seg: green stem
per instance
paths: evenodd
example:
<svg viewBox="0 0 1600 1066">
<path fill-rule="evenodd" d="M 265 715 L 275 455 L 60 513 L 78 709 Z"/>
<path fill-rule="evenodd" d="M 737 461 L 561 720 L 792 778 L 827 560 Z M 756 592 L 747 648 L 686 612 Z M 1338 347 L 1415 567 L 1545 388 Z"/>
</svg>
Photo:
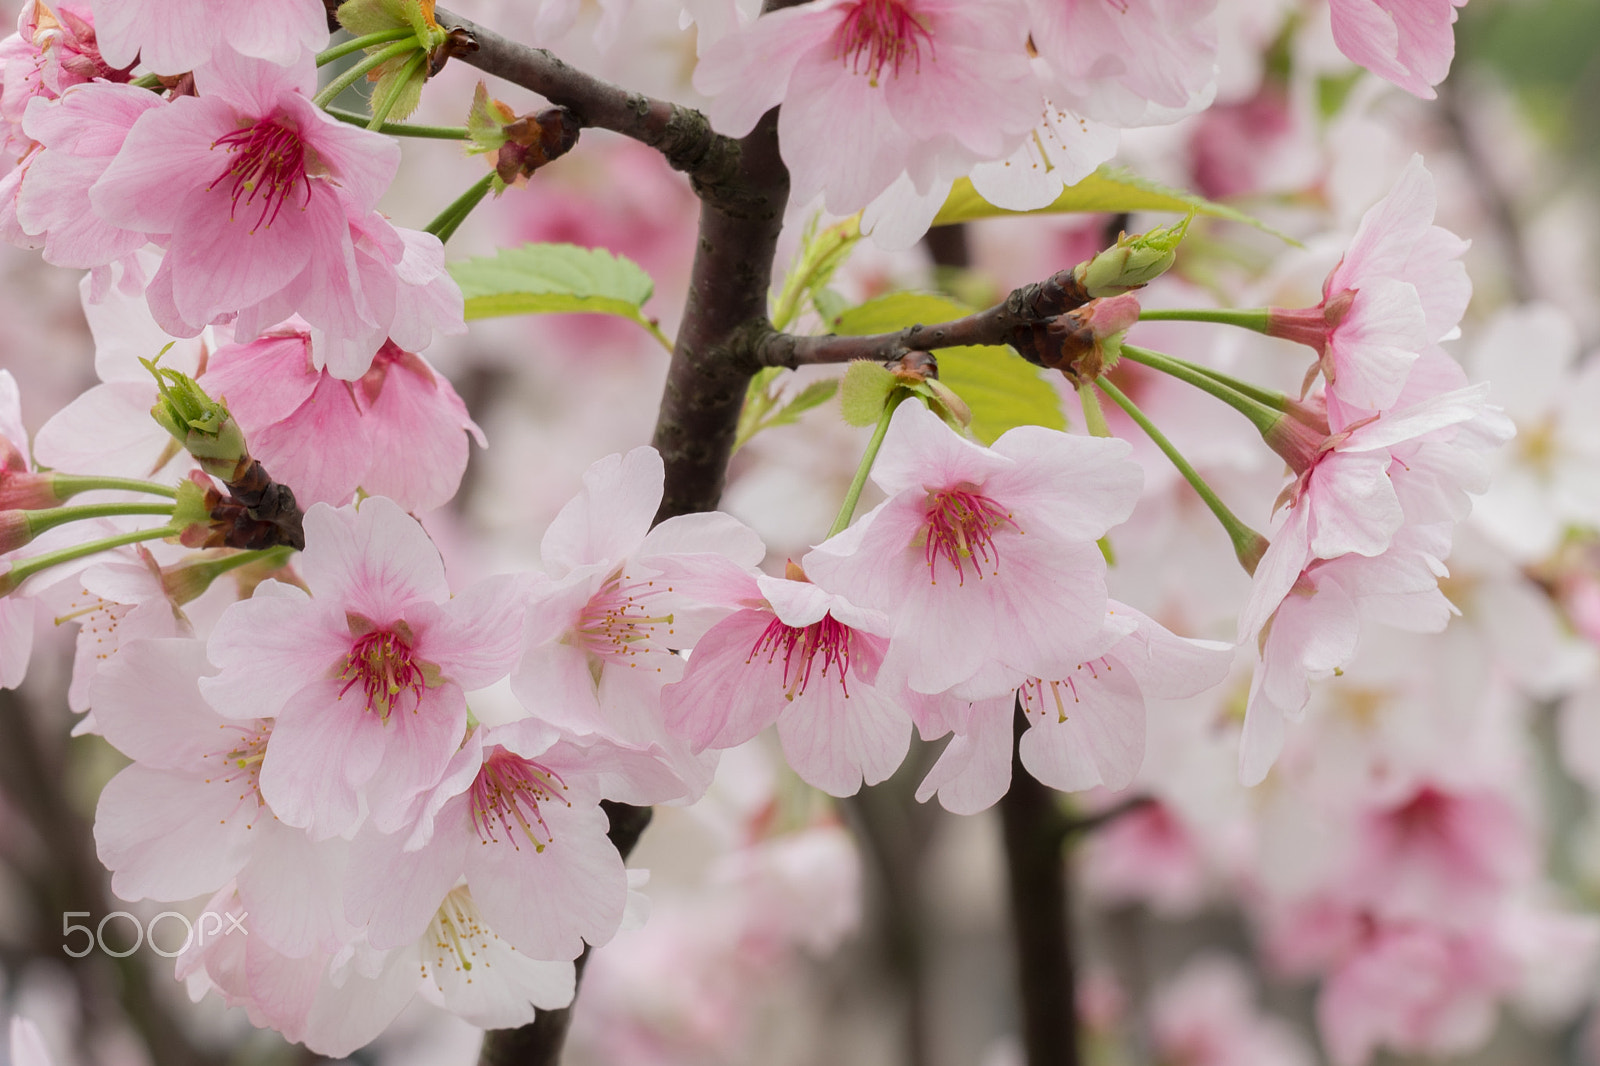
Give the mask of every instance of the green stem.
<svg viewBox="0 0 1600 1066">
<path fill-rule="evenodd" d="M 129 83 L 135 87 L 158 91 L 164 91 L 164 87 L 158 74 L 148 73 L 137 78 Z"/>
<path fill-rule="evenodd" d="M 55 474 L 52 480 L 52 487 L 58 499 L 64 500 L 82 492 L 96 490 L 113 490 L 139 492 L 176 499 L 177 493 L 175 488 L 143 480 L 83 475 Z"/>
<path fill-rule="evenodd" d="M 894 410 L 912 394 L 903 390 L 897 389 L 891 392 L 891 399 L 886 404 L 849 487 L 838 515 L 828 534 L 830 538 L 845 530 L 849 526 L 868 476 L 888 430 Z"/>
<path fill-rule="evenodd" d="M 491 189 L 497 176 L 492 170 L 449 205 L 426 227 L 425 231 L 438 237 L 441 242 L 446 242 L 471 212 L 483 199 Z"/>
<path fill-rule="evenodd" d="M 1140 321 L 1186 321 L 1215 323 L 1233 325 L 1260 333 L 1266 333 L 1270 310 L 1265 308 L 1253 309 L 1141 309 Z"/>
<path fill-rule="evenodd" d="M 1160 371 L 1201 389 L 1233 407 L 1246 417 L 1264 436 L 1284 416 L 1282 408 L 1277 409 L 1237 390 L 1198 368 L 1156 352 L 1124 344 L 1122 351 L 1123 357 Z"/>
<path fill-rule="evenodd" d="M 340 74 L 316 94 L 312 102 L 319 107 L 326 107 L 345 90 L 362 78 L 371 70 L 390 60 L 420 50 L 413 33 L 408 40 L 399 41 L 362 59 Z"/>
<path fill-rule="evenodd" d="M 169 503 L 142 503 L 111 502 L 24 511 L 31 535 L 36 536 L 50 529 L 75 521 L 106 517 L 157 515 L 171 517 L 174 512 L 174 505 Z"/>
<path fill-rule="evenodd" d="M 175 605 L 180 606 L 202 595 L 218 577 L 236 569 L 256 563 L 267 563 L 270 570 L 286 566 L 295 551 L 291 547 L 283 545 L 267 549 L 241 551 L 218 559 L 204 559 L 179 565 L 164 572 L 164 582 Z"/>
<path fill-rule="evenodd" d="M 1284 393 L 1252 384 L 1219 370 L 1178 357 L 1135 347 L 1135 351 L 1143 355 L 1152 355 L 1206 376 L 1217 382 L 1274 410 L 1281 412 L 1287 410 L 1289 398 Z"/>
<path fill-rule="evenodd" d="M 456 140 L 467 140 L 470 132 L 464 127 L 447 127 L 385 122 L 377 127 L 377 132 L 395 136 L 405 136 L 417 138 Z M 346 123 L 369 128 L 371 116 L 329 106 L 323 109 L 329 116 Z"/>
<path fill-rule="evenodd" d="M 367 48 L 398 41 L 416 40 L 415 30 L 409 27 L 398 27 L 354 38 L 332 47 L 318 54 L 315 65 L 319 68 L 347 55 Z"/>
<path fill-rule="evenodd" d="M 138 542 L 179 536 L 183 530 L 180 526 L 171 525 L 155 529 L 135 531 L 16 561 L 7 571 L 0 573 L 0 597 L 9 594 L 31 576 L 51 567 Z"/>
<path fill-rule="evenodd" d="M 1113 435 L 1106 421 L 1096 393 L 1091 389 L 1079 387 L 1077 391 L 1085 421 L 1086 428 L 1091 436 L 1110 439 Z"/>
<path fill-rule="evenodd" d="M 1240 564 L 1251 574 L 1268 544 L 1267 539 L 1243 523 L 1231 512 L 1200 474 L 1136 405 L 1105 377 L 1096 380 L 1096 385 L 1123 410 L 1151 439 L 1202 499 L 1226 531 Z"/>
<path fill-rule="evenodd" d="M 427 59 L 427 53 L 419 50 L 408 59 L 395 79 L 388 84 L 382 97 L 371 104 L 372 117 L 367 127 L 370 130 L 376 130 L 383 125 L 407 89 L 409 81 Z"/>
</svg>

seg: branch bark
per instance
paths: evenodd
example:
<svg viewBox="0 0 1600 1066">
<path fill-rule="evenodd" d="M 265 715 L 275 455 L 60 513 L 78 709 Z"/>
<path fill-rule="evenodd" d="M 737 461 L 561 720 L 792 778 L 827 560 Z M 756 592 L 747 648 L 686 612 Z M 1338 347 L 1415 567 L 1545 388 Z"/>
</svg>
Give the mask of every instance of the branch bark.
<svg viewBox="0 0 1600 1066">
<path fill-rule="evenodd" d="M 887 362 L 913 352 L 960 346 L 1012 344 L 1026 356 L 1033 350 L 1032 333 L 1053 318 L 1088 304 L 1090 296 L 1069 268 L 1046 279 L 1014 290 L 1005 300 L 983 311 L 937 325 L 913 325 L 897 332 L 864 336 L 798 336 L 772 331 L 758 338 L 752 350 L 753 370 L 765 367 L 795 368 L 804 365 L 845 363 L 859 358 Z"/>
<path fill-rule="evenodd" d="M 1079 1057 L 1069 889 L 1062 844 L 1073 825 L 1060 808 L 1057 795 L 1026 772 L 1014 746 L 1011 785 L 999 802 L 1006 859 L 1023 1042 L 1027 1066 L 1079 1066 Z M 1016 712 L 1016 738 L 1027 728 L 1020 706 Z"/>
</svg>

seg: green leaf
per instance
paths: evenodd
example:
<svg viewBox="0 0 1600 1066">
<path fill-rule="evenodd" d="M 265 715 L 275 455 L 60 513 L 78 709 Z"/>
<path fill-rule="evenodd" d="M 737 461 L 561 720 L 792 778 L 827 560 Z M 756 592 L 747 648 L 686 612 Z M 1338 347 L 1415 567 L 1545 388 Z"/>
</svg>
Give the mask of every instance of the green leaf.
<svg viewBox="0 0 1600 1066">
<path fill-rule="evenodd" d="M 805 411 L 819 406 L 827 402 L 838 391 L 839 381 L 835 379 L 827 379 L 813 382 L 808 385 L 782 410 L 786 418 L 792 419 Z"/>
<path fill-rule="evenodd" d="M 638 322 L 670 348 L 653 322 L 643 314 L 642 306 L 653 293 L 653 280 L 636 263 L 602 249 L 588 249 L 566 244 L 532 243 L 449 266 L 466 299 L 467 321 L 505 315 L 566 312 L 611 314 Z"/>
<path fill-rule="evenodd" d="M 1009 429 L 1022 425 L 1038 425 L 1056 429 L 1067 428 L 1059 394 L 1041 371 L 1005 346 L 969 346 L 938 350 L 939 380 L 956 393 L 972 410 L 971 430 L 977 439 L 988 445 Z M 944 296 L 921 293 L 893 293 L 844 312 L 831 323 L 835 332 L 847 335 L 864 335 L 898 330 L 913 324 L 937 324 L 967 315 L 973 310 Z"/>
<path fill-rule="evenodd" d="M 958 179 L 933 223 L 935 227 L 983 218 L 1025 214 L 1087 212 L 1096 213 L 1116 213 L 1142 211 L 1162 211 L 1187 214 L 1192 212 L 1250 225 L 1292 243 L 1293 239 L 1245 213 L 1185 191 L 1143 178 L 1125 169 L 1104 166 L 1076 184 L 1067 187 L 1053 203 L 1032 211 L 1018 212 L 997 207 L 982 198 L 967 178 Z"/>
<path fill-rule="evenodd" d="M 840 390 L 843 418 L 847 424 L 860 427 L 875 425 L 880 420 L 889 395 L 898 383 L 893 373 L 878 363 L 863 359 L 853 361 L 848 364 Z"/>
</svg>

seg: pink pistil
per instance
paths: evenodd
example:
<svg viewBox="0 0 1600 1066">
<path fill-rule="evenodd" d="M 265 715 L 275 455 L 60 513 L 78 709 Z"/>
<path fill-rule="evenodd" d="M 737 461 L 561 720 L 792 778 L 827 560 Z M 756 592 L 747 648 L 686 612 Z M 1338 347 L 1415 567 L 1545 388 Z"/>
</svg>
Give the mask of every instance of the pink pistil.
<svg viewBox="0 0 1600 1066">
<path fill-rule="evenodd" d="M 847 678 L 853 630 L 826 614 L 820 621 L 804 627 L 790 627 L 775 617 L 753 647 L 747 662 L 754 662 L 767 648 L 767 662 L 774 662 L 781 650 L 784 660 L 784 681 L 787 700 L 803 694 L 809 681 L 815 661 L 820 654 L 822 662 L 821 677 L 826 678 L 830 668 L 834 668 L 844 696 L 848 698 Z"/>
<path fill-rule="evenodd" d="M 898 77 L 903 63 L 909 59 L 920 71 L 920 52 L 924 41 L 932 51 L 932 35 L 921 18 L 911 12 L 904 0 L 863 0 L 853 6 L 840 25 L 835 36 L 836 54 L 845 60 L 852 73 L 867 73 L 873 85 L 877 85 L 885 65 Z"/>
<path fill-rule="evenodd" d="M 310 203 L 311 187 L 306 168 L 305 147 L 298 134 L 273 121 L 266 121 L 223 135 L 211 147 L 225 146 L 234 157 L 229 168 L 208 187 L 208 192 L 232 177 L 232 211 L 236 212 L 241 204 L 250 205 L 261 196 L 261 209 L 252 233 L 265 224 L 269 228 L 296 186 L 304 187 L 305 203 Z"/>
<path fill-rule="evenodd" d="M 530 841 L 538 853 L 554 838 L 541 813 L 541 803 L 556 801 L 571 805 L 557 795 L 568 788 L 558 775 L 548 768 L 497 747 L 486 758 L 470 789 L 471 818 L 481 840 L 484 844 L 501 842 L 495 824 L 504 832 L 506 841 L 519 851 L 518 832 Z"/>
<path fill-rule="evenodd" d="M 999 556 L 994 533 L 1005 525 L 1021 533 L 1011 515 L 990 498 L 965 488 L 958 487 L 929 494 L 926 513 L 925 554 L 931 580 L 937 584 L 937 560 L 942 557 L 956 569 L 959 585 L 964 585 L 966 560 L 975 560 L 975 574 L 981 581 L 985 567 L 998 574 Z"/>
<path fill-rule="evenodd" d="M 386 722 L 402 692 L 409 691 L 413 694 L 413 712 L 419 704 L 427 683 L 422 668 L 413 660 L 411 650 L 406 641 L 390 630 L 379 629 L 367 633 L 357 639 L 347 657 L 345 670 L 338 676 L 348 681 L 340 693 L 340 698 L 353 687 L 360 685 L 364 694 L 368 710 L 378 713 Z"/>
</svg>

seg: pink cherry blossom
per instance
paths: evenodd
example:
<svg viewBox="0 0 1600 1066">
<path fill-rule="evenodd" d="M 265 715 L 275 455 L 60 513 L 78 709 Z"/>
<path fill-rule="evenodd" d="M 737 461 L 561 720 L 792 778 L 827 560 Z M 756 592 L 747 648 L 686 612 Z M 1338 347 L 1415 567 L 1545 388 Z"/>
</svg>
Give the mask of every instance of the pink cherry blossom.
<svg viewBox="0 0 1600 1066">
<path fill-rule="evenodd" d="M 420 357 L 388 341 L 375 355 L 370 369 L 357 382 L 345 382 L 313 367 L 312 337 L 294 320 L 252 341 L 221 347 L 210 356 L 202 382 L 212 395 L 226 399 L 256 457 L 276 480 L 290 486 L 302 508 L 321 501 L 338 506 L 349 501 L 357 488 L 391 498 L 407 511 L 420 512 L 441 506 L 454 495 L 466 466 L 469 432 L 483 445 L 483 437 L 449 382 Z"/>
<path fill-rule="evenodd" d="M 25 110 L 33 98 L 59 98 L 69 87 L 94 80 L 125 83 L 129 77 L 126 69 L 116 70 L 100 56 L 91 10 L 77 3 L 59 3 L 53 8 L 40 0 L 26 0 L 19 12 L 17 33 L 0 42 L 0 120 L 7 128 L 0 142 L 8 153 L 22 151 L 30 139 L 19 134 Z"/>
<path fill-rule="evenodd" d="M 1091 120 L 1122 127 L 1169 123 L 1209 105 L 1215 91 L 1217 43 L 1214 0 L 1137 0 L 1112 4 L 1096 0 L 1028 0 L 1031 39 L 1050 71 L 1047 94 L 1055 104 Z"/>
<path fill-rule="evenodd" d="M 1422 99 L 1435 99 L 1434 86 L 1446 78 L 1454 53 L 1453 23 L 1466 0 L 1329 0 L 1334 41 L 1346 57 Z"/>
<path fill-rule="evenodd" d="M 318 0 L 95 0 L 101 48 L 111 63 L 125 67 L 133 66 L 136 58 L 144 68 L 159 74 L 174 75 L 197 69 L 225 49 L 285 67 L 300 59 L 303 53 L 324 48 L 328 39 L 327 10 Z"/>
<path fill-rule="evenodd" d="M 1075 436 L 1031 426 L 1012 429 L 987 449 L 962 438 L 919 403 L 905 403 L 895 412 L 871 477 L 890 497 L 845 532 L 816 547 L 801 564 L 822 588 L 889 616 L 893 629 L 883 669 L 906 679 L 914 691 L 933 695 L 966 683 L 968 699 L 1001 695 L 1027 677 L 1066 678 L 1084 661 L 1100 653 L 1106 609 L 1105 563 L 1094 541 L 1130 513 L 1142 479 L 1124 441 Z"/>
<path fill-rule="evenodd" d="M 676 795 L 678 780 L 664 761 L 600 741 L 574 742 L 538 719 L 526 719 L 474 732 L 453 758 L 439 786 L 426 797 L 411 837 L 366 832 L 357 837 L 345 892 L 347 914 L 367 929 L 368 941 L 379 950 L 399 947 L 421 937 L 448 893 L 463 877 L 486 923 L 529 959 L 558 960 L 575 959 L 585 946 L 608 942 L 623 920 L 629 883 L 622 859 L 607 836 L 608 817 L 598 804 L 622 776 L 632 778 L 622 791 L 651 798 Z"/>
<path fill-rule="evenodd" d="M 13 1066 L 55 1066 L 55 1061 L 51 1056 L 37 1025 L 27 1019 L 20 1017 L 13 1017 L 10 1024 L 9 1037 L 10 1060 Z"/>
<path fill-rule="evenodd" d="M 550 524 L 540 545 L 543 564 L 551 579 L 536 585 L 528 608 L 527 647 L 512 683 L 518 699 L 530 713 L 580 735 L 599 735 L 633 746 L 670 751 L 685 777 L 685 790 L 697 795 L 709 784 L 709 760 L 694 756 L 683 741 L 667 733 L 660 711 L 661 687 L 682 677 L 684 662 L 673 649 L 692 646 L 735 605 L 701 595 L 693 575 L 680 579 L 669 574 L 687 564 L 721 555 L 741 567 L 753 567 L 765 552 L 755 532 L 723 513 L 681 515 L 650 528 L 663 491 L 664 464 L 654 449 L 642 448 L 595 462 L 584 475 L 584 488 Z"/>
<path fill-rule="evenodd" d="M 370 345 L 359 357 L 370 358 L 395 318 L 393 265 L 405 250 L 390 230 L 391 249 L 376 257 L 387 269 L 370 293 L 366 283 L 371 270 L 359 256 L 351 224 L 368 216 L 395 173 L 399 148 L 386 137 L 339 123 L 311 104 L 316 72 L 309 57 L 291 67 L 278 67 L 224 50 L 195 72 L 198 97 L 182 97 L 142 115 L 128 133 L 121 150 L 89 192 L 95 211 L 110 224 L 146 233 L 166 246 L 166 255 L 149 288 L 150 306 L 164 330 L 190 337 L 211 321 L 237 313 L 246 336 L 296 313 L 337 339 L 357 338 Z M 342 376 L 357 377 L 367 368 L 357 360 L 359 368 L 344 366 Z"/>
<path fill-rule="evenodd" d="M 1021 763 L 1041 783 L 1068 792 L 1103 785 L 1116 791 L 1128 787 L 1141 767 L 1145 743 L 1145 699 L 1189 697 L 1222 681 L 1232 660 L 1231 645 L 1179 638 L 1137 611 L 1112 600 L 1101 651 L 1067 673 L 1050 679 L 1028 678 L 1013 692 L 974 702 L 939 760 L 916 791 L 919 801 L 938 793 L 942 805 L 957 813 L 974 813 L 996 803 L 1011 784 L 1014 708 L 1019 699 L 1029 727 L 1016 744 Z"/>
<path fill-rule="evenodd" d="M 271 580 L 259 585 L 253 598 L 228 608 L 210 636 L 209 653 L 222 672 L 202 682 L 202 690 L 221 714 L 232 719 L 276 718 L 260 777 L 261 793 L 279 818 L 320 838 L 350 833 L 361 823 L 363 798 L 378 829 L 393 832 L 409 819 L 411 800 L 437 785 L 465 732 L 465 691 L 484 687 L 509 672 L 521 640 L 521 582 L 489 579 L 451 598 L 439 554 L 420 527 L 389 499 L 373 497 L 357 509 L 316 505 L 305 514 L 306 546 L 296 565 L 310 593 Z"/>
<path fill-rule="evenodd" d="M 1459 259 L 1468 243 L 1433 223 L 1437 201 L 1432 177 L 1416 154 L 1386 197 L 1365 214 L 1348 250 L 1324 282 L 1322 303 L 1314 308 L 1270 311 L 1268 333 L 1299 341 L 1316 349 L 1330 394 L 1351 407 L 1375 411 L 1393 406 L 1419 356 L 1457 328 L 1471 294 L 1471 284 Z"/>
<path fill-rule="evenodd" d="M 130 255 L 148 242 L 145 233 L 109 224 L 94 213 L 88 192 L 123 146 L 127 134 L 142 115 L 165 106 L 161 95 L 130 85 L 98 83 L 75 88 L 55 101 L 31 100 L 22 127 L 44 149 L 30 162 L 18 193 L 17 220 L 24 232 L 43 241 L 44 260 L 63 267 L 99 268 Z"/>
<path fill-rule="evenodd" d="M 786 579 L 737 573 L 732 580 L 743 585 L 728 598 L 753 605 L 730 615 L 699 640 L 684 679 L 663 691 L 663 709 L 669 729 L 689 738 L 695 751 L 741 745 L 774 721 L 787 761 L 805 781 L 833 795 L 852 795 L 863 785 L 885 780 L 899 766 L 909 743 L 912 722 L 905 708 L 914 698 L 903 686 L 877 686 L 878 671 L 887 647 L 888 620 L 881 612 L 864 610 L 811 584 L 796 567 Z"/>
<path fill-rule="evenodd" d="M 1008 156 L 1040 119 L 1040 94 L 1026 54 L 1027 13 L 1019 0 L 815 0 L 765 16 L 725 35 L 705 50 L 695 74 L 696 88 L 714 98 L 709 115 L 719 131 L 739 136 L 749 132 L 763 113 L 781 103 L 778 137 L 797 203 L 822 194 L 830 211 L 843 214 L 862 208 L 891 186 L 904 170 L 920 190 L 961 175 L 975 162 Z M 813 151 L 816 144 L 832 144 L 830 152 Z"/>
<path fill-rule="evenodd" d="M 22 423 L 19 392 L 14 376 L 7 370 L 0 370 L 0 493 L 9 498 L 7 509 L 19 506 L 18 487 L 28 486 L 25 496 L 36 497 L 38 490 L 32 487 L 33 474 L 27 452 L 27 435 Z M 33 646 L 35 608 L 32 599 L 14 594 L 0 597 L 0 688 L 15 688 L 24 678 Z"/>
<path fill-rule="evenodd" d="M 1254 1004 L 1255 995 L 1243 966 L 1228 956 L 1206 954 L 1185 965 L 1176 977 L 1159 990 L 1151 1009 L 1152 1042 L 1161 1061 L 1188 1066 L 1310 1066 L 1315 1060 L 1302 1039 L 1288 1023 L 1260 1012 Z"/>
</svg>

